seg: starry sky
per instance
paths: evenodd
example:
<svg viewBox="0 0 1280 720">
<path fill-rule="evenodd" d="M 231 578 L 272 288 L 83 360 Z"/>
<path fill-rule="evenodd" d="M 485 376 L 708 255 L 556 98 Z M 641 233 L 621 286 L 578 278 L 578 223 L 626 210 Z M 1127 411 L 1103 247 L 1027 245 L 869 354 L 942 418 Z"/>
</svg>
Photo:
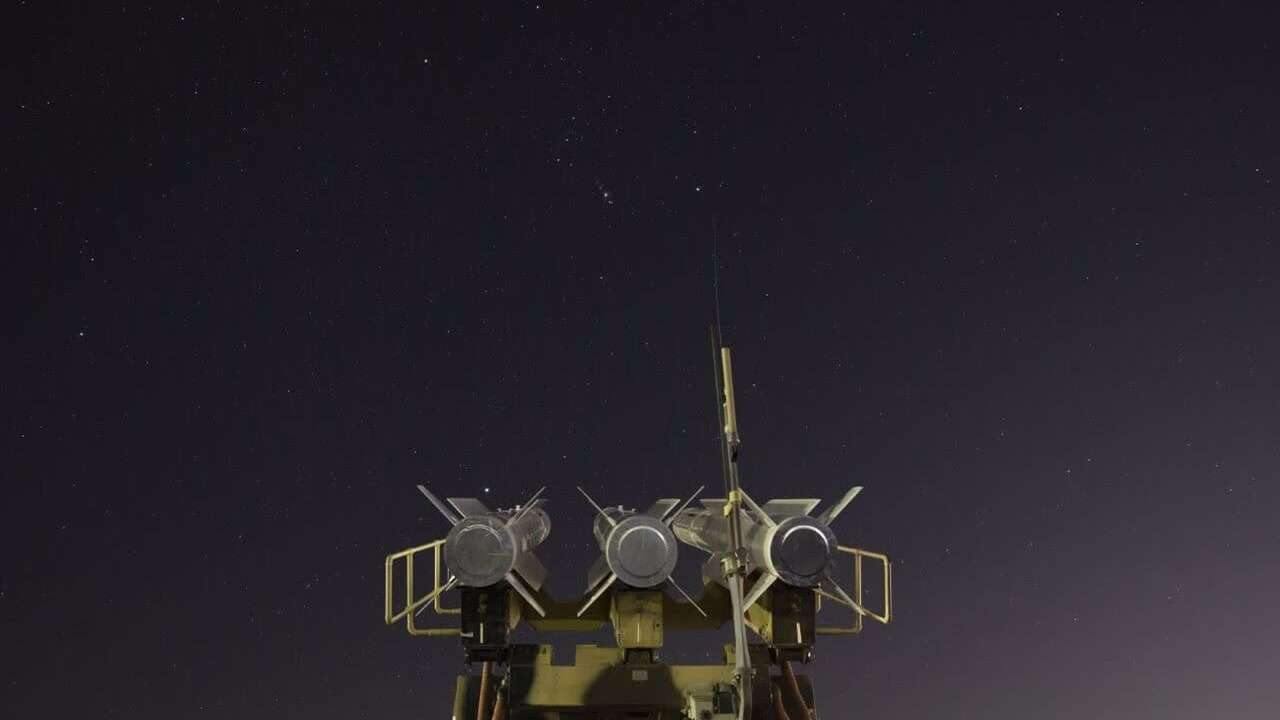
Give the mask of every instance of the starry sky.
<svg viewBox="0 0 1280 720">
<path fill-rule="evenodd" d="M 962 8 L 956 3 L 672 4 L 672 10 L 545 2 L 444 9 L 428 3 L 357 3 L 354 8 L 127 3 L 77 10 L 23 2 L 6 10 L 3 304 L 6 310 L 0 425 L 0 679 L 5 715 L 41 717 L 379 718 L 443 716 L 462 657 L 452 640 L 413 639 L 381 623 L 383 555 L 447 530 L 413 485 L 509 506 L 545 484 L 554 528 L 540 552 L 561 598 L 579 592 L 594 551 L 580 483 L 604 503 L 637 506 L 720 482 L 707 336 L 717 245 L 724 338 L 734 348 L 745 486 L 759 499 L 866 489 L 834 526 L 842 539 L 895 557 L 896 621 L 843 643 L 824 638 L 811 671 L 830 718 L 1264 718 L 1280 707 L 1280 522 L 1280 83 L 1273 11 L 1126 2 Z M 679 576 L 694 584 L 701 555 L 685 550 Z"/>
</svg>

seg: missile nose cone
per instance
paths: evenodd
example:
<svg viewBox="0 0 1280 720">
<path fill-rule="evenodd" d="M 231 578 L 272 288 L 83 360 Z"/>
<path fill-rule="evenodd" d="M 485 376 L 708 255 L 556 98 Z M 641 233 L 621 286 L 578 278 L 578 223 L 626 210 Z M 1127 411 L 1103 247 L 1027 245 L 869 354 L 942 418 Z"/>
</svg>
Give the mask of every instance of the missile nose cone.
<svg viewBox="0 0 1280 720">
<path fill-rule="evenodd" d="M 618 560 L 625 570 L 637 576 L 650 576 L 659 571 L 663 565 L 668 553 L 669 545 L 661 533 L 654 528 L 643 525 L 624 529 L 618 543 Z"/>
<path fill-rule="evenodd" d="M 797 586 L 813 586 L 818 584 L 822 578 L 835 548 L 836 543 L 834 535 L 828 527 L 808 517 L 793 517 L 786 520 L 778 527 L 771 544 L 771 560 L 778 574 L 784 581 Z"/>
<path fill-rule="evenodd" d="M 785 535 L 780 547 L 780 556 L 776 560 L 794 573 L 807 576 L 815 574 L 825 566 L 829 551 L 825 538 L 819 531 L 811 527 L 802 526 L 793 529 Z"/>
<path fill-rule="evenodd" d="M 444 550 L 445 560 L 450 572 L 458 578 L 459 583 L 465 586 L 481 587 L 495 584 L 501 581 L 514 566 L 515 550 L 513 538 L 501 520 L 490 516 L 465 518 L 453 528 L 447 537 Z"/>
<path fill-rule="evenodd" d="M 622 521 L 610 532 L 605 550 L 606 558 L 611 570 L 626 584 L 635 587 L 652 587 L 666 580 L 676 564 L 678 549 L 674 535 L 666 525 L 655 518 L 641 515 L 633 515 Z"/>
</svg>

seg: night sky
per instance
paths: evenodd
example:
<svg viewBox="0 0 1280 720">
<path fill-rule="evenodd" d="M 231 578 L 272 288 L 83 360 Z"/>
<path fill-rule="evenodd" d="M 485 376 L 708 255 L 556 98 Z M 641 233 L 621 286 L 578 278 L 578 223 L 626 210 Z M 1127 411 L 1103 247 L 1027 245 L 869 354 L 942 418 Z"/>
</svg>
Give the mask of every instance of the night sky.
<svg viewBox="0 0 1280 720">
<path fill-rule="evenodd" d="M 6 10 L 3 255 L 4 371 L 0 376 L 0 706 L 9 717 L 429 718 L 446 716 L 462 654 L 455 640 L 414 639 L 381 623 L 383 556 L 447 531 L 413 485 L 509 506 L 546 484 L 554 530 L 540 552 L 560 598 L 580 592 L 594 549 L 580 483 L 604 503 L 636 506 L 720 483 L 707 326 L 713 315 L 713 248 L 718 244 L 723 333 L 735 356 L 745 486 L 757 497 L 836 497 L 854 483 L 867 488 L 834 526 L 842 540 L 895 557 L 896 621 L 850 640 L 823 638 L 811 667 L 825 718 L 1268 718 L 1280 707 L 1280 61 L 1276 11 L 1124 2 L 962 9 L 955 3 L 857 3 L 800 9 L 683 2 L 670 11 L 542 3 L 453 11 L 407 2 L 358 9 L 127 4 L 72 12 L 29 2 Z M 685 547 L 679 576 L 693 585 L 702 554 Z"/>
</svg>

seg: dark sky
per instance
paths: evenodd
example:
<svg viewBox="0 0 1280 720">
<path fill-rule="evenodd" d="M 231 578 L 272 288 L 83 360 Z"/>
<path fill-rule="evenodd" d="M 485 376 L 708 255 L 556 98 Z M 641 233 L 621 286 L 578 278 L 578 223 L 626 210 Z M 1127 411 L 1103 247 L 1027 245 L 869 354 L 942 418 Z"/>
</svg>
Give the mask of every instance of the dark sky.
<svg viewBox="0 0 1280 720">
<path fill-rule="evenodd" d="M 683 2 L 669 12 L 544 3 L 451 12 L 409 2 L 349 9 L 152 4 L 69 11 L 29 2 L 6 10 L 5 232 L 0 531 L 0 704 L 11 717 L 407 718 L 444 716 L 462 655 L 453 640 L 413 639 L 380 623 L 385 553 L 444 535 L 445 526 L 412 486 L 509 505 L 546 484 L 554 528 L 541 553 L 562 598 L 579 591 L 593 551 L 581 483 L 604 502 L 640 505 L 719 481 L 706 327 L 712 315 L 712 222 L 718 225 L 724 334 L 736 354 L 745 486 L 758 498 L 804 495 L 833 499 L 853 483 L 867 488 L 835 526 L 842 539 L 895 557 L 896 621 L 847 641 L 823 639 L 813 672 L 825 718 L 1266 718 L 1280 708 L 1280 385 L 1280 71 L 1275 12 L 1125 2 L 963 9 L 956 3 L 857 3 L 800 9 Z M 702 557 L 686 549 L 680 573 L 692 578 Z"/>
</svg>

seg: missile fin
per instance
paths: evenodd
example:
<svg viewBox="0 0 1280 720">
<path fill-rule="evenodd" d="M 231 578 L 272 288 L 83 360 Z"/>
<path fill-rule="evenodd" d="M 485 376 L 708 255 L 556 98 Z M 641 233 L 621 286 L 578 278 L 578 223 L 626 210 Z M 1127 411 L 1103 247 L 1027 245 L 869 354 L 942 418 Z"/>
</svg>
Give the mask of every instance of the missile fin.
<svg viewBox="0 0 1280 720">
<path fill-rule="evenodd" d="M 435 598 L 451 589 L 456 585 L 458 581 L 456 577 L 450 576 L 446 584 L 418 601 L 418 605 L 415 611 L 415 616 L 420 615 L 425 608 L 433 602 Z"/>
<path fill-rule="evenodd" d="M 652 506 L 642 513 L 660 520 L 666 517 L 667 513 L 681 502 L 679 498 L 662 498 L 654 502 Z"/>
<path fill-rule="evenodd" d="M 704 485 L 698 488 L 691 496 L 668 514 L 663 516 L 662 520 L 669 526 L 673 523 L 676 517 L 695 499 L 699 496 L 705 487 Z"/>
<path fill-rule="evenodd" d="M 548 574 L 547 569 L 532 552 L 517 552 L 514 569 L 534 590 L 540 590 Z"/>
<path fill-rule="evenodd" d="M 520 579 L 516 576 L 514 572 L 508 572 L 505 577 L 506 580 L 517 593 L 521 596 L 524 601 L 542 617 L 546 617 L 546 612 L 533 596 L 529 590 Z"/>
<path fill-rule="evenodd" d="M 457 525 L 461 519 L 454 515 L 453 511 L 423 485 L 419 484 L 417 488 L 446 519 L 452 525 Z"/>
<path fill-rule="evenodd" d="M 475 498 L 447 498 L 447 502 L 464 518 L 489 514 L 490 512 L 481 501 Z"/>
<path fill-rule="evenodd" d="M 751 512 L 757 516 L 759 522 L 767 527 L 774 527 L 778 524 L 759 507 L 751 497 L 747 494 L 745 490 L 739 489 L 740 496 Z"/>
<path fill-rule="evenodd" d="M 724 585 L 725 583 L 722 561 L 725 554 L 716 552 L 710 555 L 704 563 L 702 567 L 702 575 L 704 580 L 704 584 L 709 581 Z"/>
<path fill-rule="evenodd" d="M 592 507 L 609 523 L 609 527 L 616 527 L 617 522 L 605 512 L 603 508 L 597 503 L 591 497 L 581 486 L 577 486 L 578 490 Z"/>
<path fill-rule="evenodd" d="M 838 501 L 823 512 L 818 518 L 819 522 L 829 525 L 834 521 L 863 489 L 863 486 L 854 486 Z"/>
<path fill-rule="evenodd" d="M 770 500 L 763 505 L 762 509 L 764 513 L 777 520 L 795 516 L 806 516 L 821 502 L 817 498 L 783 498 Z"/>
<path fill-rule="evenodd" d="M 607 580 L 601 584 L 586 602 L 578 611 L 576 616 L 581 617 L 612 585 L 619 578 L 615 575 L 610 573 Z"/>
<path fill-rule="evenodd" d="M 678 593 L 684 597 L 686 601 L 696 609 L 704 618 L 708 615 L 689 594 L 676 582 L 674 578 L 668 577 L 668 581 L 673 588 L 676 589 Z"/>
<path fill-rule="evenodd" d="M 541 502 L 538 497 L 545 491 L 546 487 L 544 486 L 536 491 L 520 508 L 512 517 L 507 524 L 513 523 L 520 519 L 523 515 L 533 508 L 538 506 Z"/>
<path fill-rule="evenodd" d="M 822 595 L 850 608 L 860 615 L 867 616 L 868 612 L 857 602 L 847 594 L 845 590 L 835 581 L 828 576 L 820 582 L 819 589 Z"/>
<path fill-rule="evenodd" d="M 776 574 L 766 572 L 762 574 L 757 578 L 750 591 L 744 599 L 743 604 L 744 611 L 749 608 L 762 597 L 769 588 L 778 578 Z"/>
<path fill-rule="evenodd" d="M 587 591 L 589 592 L 597 586 L 610 572 L 607 560 L 603 555 L 600 555 L 588 570 L 587 579 Z"/>
</svg>

